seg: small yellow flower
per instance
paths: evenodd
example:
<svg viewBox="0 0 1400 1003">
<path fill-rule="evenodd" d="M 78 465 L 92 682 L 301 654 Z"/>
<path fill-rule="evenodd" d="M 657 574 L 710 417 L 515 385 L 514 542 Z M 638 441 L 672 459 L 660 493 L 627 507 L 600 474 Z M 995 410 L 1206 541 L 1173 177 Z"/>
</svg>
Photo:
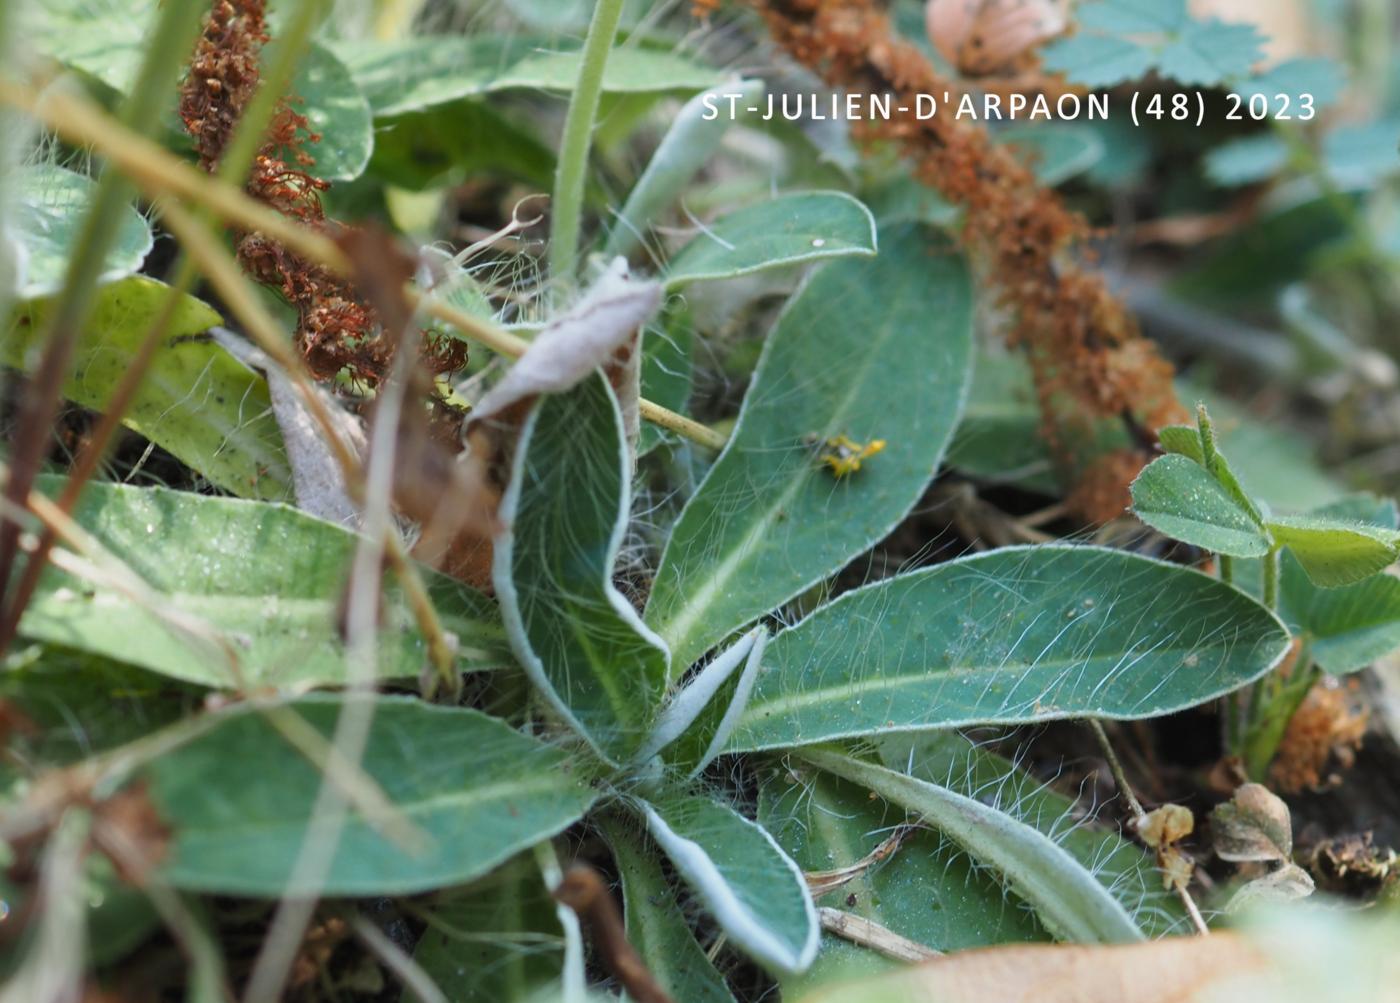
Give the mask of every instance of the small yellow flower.
<svg viewBox="0 0 1400 1003">
<path fill-rule="evenodd" d="M 881 452 L 886 446 L 886 441 L 882 439 L 874 439 L 866 443 L 857 442 L 843 434 L 825 440 L 825 450 L 818 455 L 819 462 L 828 468 L 833 476 L 839 480 L 859 471 L 863 461 Z"/>
</svg>

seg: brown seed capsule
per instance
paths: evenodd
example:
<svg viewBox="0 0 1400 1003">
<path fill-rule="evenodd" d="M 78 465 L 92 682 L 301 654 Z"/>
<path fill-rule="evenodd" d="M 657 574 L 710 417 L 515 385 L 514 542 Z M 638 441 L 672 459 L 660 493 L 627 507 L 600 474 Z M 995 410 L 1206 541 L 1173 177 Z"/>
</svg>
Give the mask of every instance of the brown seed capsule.
<svg viewBox="0 0 1400 1003">
<path fill-rule="evenodd" d="M 974 76 L 991 74 L 1009 67 L 1020 56 L 1037 45 L 1062 33 L 1067 25 L 1064 0 L 928 0 L 926 7 L 926 26 L 930 39 L 941 55 L 962 73 Z"/>
</svg>

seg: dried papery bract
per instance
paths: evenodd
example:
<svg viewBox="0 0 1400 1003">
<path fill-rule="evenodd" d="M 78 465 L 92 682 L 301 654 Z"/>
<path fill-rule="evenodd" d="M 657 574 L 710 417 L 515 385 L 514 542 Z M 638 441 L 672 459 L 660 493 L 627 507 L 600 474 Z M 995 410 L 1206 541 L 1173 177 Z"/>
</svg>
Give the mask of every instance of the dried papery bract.
<svg viewBox="0 0 1400 1003">
<path fill-rule="evenodd" d="M 973 76 L 988 75 L 1013 68 L 1038 45 L 1062 33 L 1068 25 L 1063 0 L 928 0 L 925 10 L 926 27 L 931 41 L 943 57 L 961 72 Z"/>
<path fill-rule="evenodd" d="M 852 124 L 855 136 L 869 146 L 893 142 L 910 161 L 916 177 L 965 209 L 962 238 L 997 289 L 1010 318 L 1007 341 L 1024 349 L 1030 359 L 1043 418 L 1043 434 L 1054 452 L 1066 489 L 1072 492 L 1098 456 L 1095 445 L 1104 422 L 1121 422 L 1135 447 L 1114 461 L 1122 482 L 1098 470 L 1094 490 L 1078 500 L 1094 500 L 1078 509 L 1080 516 L 1098 522 L 1127 508 L 1129 476 L 1149 457 L 1154 430 L 1185 418 L 1172 385 L 1172 368 L 1141 335 L 1136 321 L 1097 275 L 1075 258 L 1090 232 L 1084 219 L 1070 210 L 1003 146 L 993 143 L 986 130 L 945 113 L 920 121 L 911 113 Z M 871 0 L 753 0 L 777 44 L 833 85 L 873 94 L 894 94 L 893 107 L 916 108 L 916 95 L 949 93 L 955 102 L 963 90 L 938 74 L 915 47 L 898 39 L 884 11 Z"/>
</svg>

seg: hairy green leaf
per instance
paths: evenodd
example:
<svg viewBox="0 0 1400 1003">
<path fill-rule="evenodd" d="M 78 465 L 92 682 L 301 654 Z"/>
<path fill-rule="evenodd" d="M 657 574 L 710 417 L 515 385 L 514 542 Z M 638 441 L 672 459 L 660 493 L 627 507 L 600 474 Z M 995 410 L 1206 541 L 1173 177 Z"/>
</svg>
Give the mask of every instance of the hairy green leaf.
<svg viewBox="0 0 1400 1003">
<path fill-rule="evenodd" d="M 125 416 L 123 423 L 175 455 L 216 486 L 240 496 L 274 499 L 289 498 L 291 478 L 280 430 L 273 416 L 266 381 L 202 333 L 220 322 L 219 314 L 201 301 L 185 295 L 177 302 L 165 340 Z M 170 293 L 169 287 L 146 277 L 134 276 L 102 288 L 80 340 L 62 393 L 77 403 L 101 412 L 106 406 Z M 56 306 L 52 298 L 20 305 L 0 343 L 0 363 L 24 369 L 33 363 L 35 343 Z"/>
<path fill-rule="evenodd" d="M 670 306 L 644 328 L 642 341 L 641 392 L 643 397 L 678 413 L 687 413 L 693 386 L 693 355 L 695 338 L 694 325 L 688 310 L 683 307 Z M 644 455 L 663 442 L 676 440 L 677 436 L 650 422 L 644 422 L 640 430 L 638 454 Z"/>
<path fill-rule="evenodd" d="M 1185 933 L 1189 923 L 1177 895 L 1163 885 L 1161 873 L 1151 853 L 1121 833 L 1114 817 L 1122 811 L 1119 799 L 1104 805 L 1088 803 L 1093 794 L 1086 790 L 1079 799 L 1068 797 L 1013 762 L 952 730 L 898 733 L 875 740 L 879 758 L 886 767 L 947 788 L 1003 812 L 1053 840 L 1091 872 L 1149 937 Z M 1108 814 L 1108 825 L 1095 824 L 1097 817 Z"/>
<path fill-rule="evenodd" d="M 579 51 L 559 51 L 559 44 L 526 36 L 442 36 L 420 36 L 398 41 L 339 41 L 333 46 L 372 105 L 376 117 L 399 114 L 461 99 L 506 90 L 536 90 L 571 91 L 579 77 Z M 700 90 L 719 82 L 717 72 L 674 53 L 629 46 L 619 48 L 609 56 L 602 86 L 605 93 L 638 93 Z"/>
<path fill-rule="evenodd" d="M 78 524 L 156 590 L 160 606 L 213 628 L 224 643 L 222 651 L 200 642 L 152 613 L 113 583 L 82 580 L 51 567 L 19 625 L 23 636 L 104 656 L 175 678 L 208 686 L 244 689 L 344 682 L 347 664 L 336 621 L 357 536 L 345 529 L 280 504 L 254 502 L 162 489 L 95 483 L 87 485 L 74 515 Z M 493 667 L 509 662 L 502 629 L 488 600 L 452 579 L 424 571 L 443 626 L 460 641 L 460 666 L 467 670 Z M 426 644 L 399 589 L 390 587 L 383 608 L 377 670 L 380 677 L 416 677 L 428 661 Z M 41 489 L 56 494 L 62 479 L 41 478 Z"/>
<path fill-rule="evenodd" d="M 720 802 L 704 796 L 676 795 L 654 803 L 639 803 L 648 831 L 727 934 L 736 947 L 779 972 L 799 972 L 810 966 L 818 947 L 819 929 L 813 903 L 800 870 L 764 829 Z"/>
<path fill-rule="evenodd" d="M 570 757 L 472 709 L 428 705 L 413 698 L 369 697 L 377 702 L 362 768 L 421 837 L 418 846 L 398 846 L 354 809 L 350 811 L 328 872 L 324 893 L 333 897 L 405 894 L 469 881 L 518 852 L 574 823 L 596 797 Z M 224 713 L 211 730 L 159 758 L 143 771 L 155 808 L 174 830 L 171 848 L 160 874 L 175 886 L 199 891 L 256 896 L 307 893 L 294 869 L 322 780 L 320 771 L 278 733 L 256 706 L 242 705 Z M 329 738 L 339 710 L 353 697 L 315 696 L 284 704 Z"/>
<path fill-rule="evenodd" d="M 874 218 L 863 204 L 845 193 L 830 191 L 777 196 L 736 211 L 706 226 L 669 261 L 664 277 L 667 287 L 672 289 L 697 281 L 731 278 L 766 269 L 831 258 L 855 256 L 874 257 L 877 242 Z"/>
<path fill-rule="evenodd" d="M 504 531 L 495 539 L 493 579 L 510 641 L 526 672 L 556 710 L 604 757 L 618 763 L 634 756 L 647 736 L 665 690 L 669 671 L 668 647 L 647 628 L 611 580 L 629 514 L 628 455 L 617 401 L 602 375 L 595 374 L 567 393 L 541 396 L 521 430 L 508 486 L 499 509 Z"/>
<path fill-rule="evenodd" d="M 20 249 L 18 278 L 12 292 L 17 299 L 31 299 L 54 295 L 61 290 L 69 260 L 95 186 L 87 176 L 55 165 L 35 165 L 19 169 L 14 180 L 17 195 L 12 216 L 12 233 Z M 134 208 L 128 208 L 116 233 L 105 263 L 102 282 L 111 282 L 138 271 L 155 241 L 147 220 Z"/>
<path fill-rule="evenodd" d="M 752 691 L 766 646 L 768 630 L 761 626 L 749 632 L 713 659 L 678 691 L 659 717 L 646 751 L 660 750 L 667 766 L 687 779 L 692 778 L 721 753 L 738 723 Z"/>
<path fill-rule="evenodd" d="M 725 636 L 829 575 L 884 536 L 913 506 L 934 474 L 959 415 L 968 382 L 971 351 L 971 292 L 967 266 L 944 239 L 916 227 L 904 226 L 881 233 L 879 257 L 835 262 L 819 271 L 792 300 L 769 337 L 728 445 L 684 510 L 668 542 L 646 612 L 647 621 L 671 644 L 677 667 L 686 666 Z M 838 480 L 816 456 L 825 440 L 842 434 L 860 442 L 887 440 L 885 451 L 866 460 L 860 470 Z"/>
<path fill-rule="evenodd" d="M 996 944 L 1048 939 L 1032 913 L 1006 891 L 993 875 L 951 841 L 927 829 L 907 831 L 886 859 L 870 859 L 886 839 L 897 836 L 910 819 L 905 810 L 880 799 L 872 800 L 864 788 L 795 762 L 790 768 L 770 770 L 760 785 L 758 820 L 808 874 L 851 870 L 851 878 L 817 900 L 817 905 L 838 909 L 871 920 L 899 935 L 936 950 L 953 951 Z M 865 976 L 889 969 L 894 964 L 874 951 L 829 934 L 823 937 L 818 958 L 804 975 L 783 980 L 786 993 L 798 993 L 845 978 Z"/>
<path fill-rule="evenodd" d="M 1125 719 L 1153 717 L 1203 703 L 1262 676 L 1282 659 L 1290 638 L 1275 616 L 1248 596 L 1197 571 L 1120 551 L 1078 546 L 1011 547 L 942 564 L 850 591 L 771 640 L 753 697 L 730 744 L 730 751 L 778 748 L 879 733 L 985 723 L 1015 723 L 1085 716 Z"/>
<path fill-rule="evenodd" d="M 1134 481 L 1131 488 L 1135 514 L 1144 522 L 1168 536 L 1212 552 L 1240 557 L 1263 557 L 1271 547 L 1269 538 L 1247 509 L 1238 504 L 1232 494 L 1197 462 L 1182 455 L 1162 456 L 1149 464 Z"/>
<path fill-rule="evenodd" d="M 1143 940 L 1145 936 L 1119 902 L 1073 856 L 1037 830 L 977 800 L 829 748 L 804 749 L 802 758 L 913 812 L 965 849 L 973 858 L 994 868 L 1011 889 L 1033 906 L 1041 922 L 1058 938 L 1084 943 L 1119 943 Z"/>
<path fill-rule="evenodd" d="M 604 819 L 604 833 L 613 853 L 622 885 L 627 940 L 637 951 L 650 973 L 673 999 L 697 1003 L 733 1003 L 733 995 L 697 940 L 677 899 L 675 890 L 662 873 L 654 848 L 645 844 L 616 820 Z"/>
</svg>

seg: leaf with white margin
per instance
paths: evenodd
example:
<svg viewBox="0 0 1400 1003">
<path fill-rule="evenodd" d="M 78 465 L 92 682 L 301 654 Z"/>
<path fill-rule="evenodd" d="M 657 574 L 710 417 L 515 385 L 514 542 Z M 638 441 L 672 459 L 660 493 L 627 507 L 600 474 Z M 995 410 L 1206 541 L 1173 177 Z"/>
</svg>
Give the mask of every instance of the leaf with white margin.
<svg viewBox="0 0 1400 1003">
<path fill-rule="evenodd" d="M 847 593 L 776 636 L 769 645 L 755 690 L 727 752 L 780 748 L 897 731 L 1089 717 L 1124 719 L 1153 717 L 1204 703 L 1258 679 L 1277 665 L 1289 647 L 1289 634 L 1275 615 L 1252 598 L 1196 570 L 1116 550 L 1071 544 L 1004 548 L 901 575 Z"/>
<path fill-rule="evenodd" d="M 973 798 L 853 757 L 833 748 L 804 749 L 799 755 L 811 764 L 868 789 L 887 800 L 919 814 L 923 820 L 966 850 L 976 860 L 993 867 L 1015 893 L 1032 905 L 1041 921 L 1057 938 L 1084 943 L 1125 943 L 1143 940 L 1145 936 L 1120 903 L 1079 861 L 1041 832 Z"/>
<path fill-rule="evenodd" d="M 684 795 L 639 805 L 649 832 L 731 939 L 734 945 L 760 962 L 783 972 L 800 972 L 812 963 L 819 943 L 819 928 L 815 909 L 802 872 L 762 827 L 715 800 L 702 796 Z"/>
<path fill-rule="evenodd" d="M 495 538 L 492 575 L 508 637 L 519 661 L 547 700 L 604 758 L 617 765 L 634 757 L 651 731 L 667 685 L 670 655 L 666 645 L 647 628 L 611 580 L 630 511 L 627 449 L 622 437 L 622 417 L 614 395 L 601 374 L 594 374 L 566 393 L 542 395 L 521 428 L 510 478 L 497 515 L 504 529 Z"/>
<path fill-rule="evenodd" d="M 648 758 L 659 750 L 668 766 L 681 771 L 686 779 L 694 777 L 721 752 L 737 724 L 751 694 L 768 638 L 767 627 L 760 626 L 747 633 L 703 668 L 688 685 L 679 691 L 661 714 L 642 758 Z"/>
<path fill-rule="evenodd" d="M 666 545 L 645 613 L 646 619 L 671 646 L 677 666 L 688 666 L 714 645 L 835 572 L 886 535 L 917 502 L 934 476 L 959 418 L 970 381 L 972 346 L 972 291 L 966 261 L 941 234 L 912 224 L 882 228 L 879 257 L 842 259 L 823 266 L 792 299 L 769 336 L 728 444 L 684 509 Z M 837 479 L 820 464 L 811 443 L 841 435 L 863 442 L 886 440 L 886 447 L 852 475 Z"/>
</svg>

